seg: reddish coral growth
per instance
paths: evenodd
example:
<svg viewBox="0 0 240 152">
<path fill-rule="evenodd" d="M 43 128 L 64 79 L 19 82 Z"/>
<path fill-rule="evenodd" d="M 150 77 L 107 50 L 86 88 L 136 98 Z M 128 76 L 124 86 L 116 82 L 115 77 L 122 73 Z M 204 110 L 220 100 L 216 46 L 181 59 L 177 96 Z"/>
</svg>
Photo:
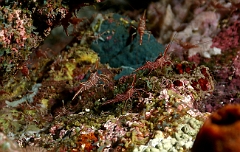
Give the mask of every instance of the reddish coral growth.
<svg viewBox="0 0 240 152">
<path fill-rule="evenodd" d="M 191 86 L 197 91 L 202 90 L 203 91 L 212 90 L 213 89 L 213 85 L 212 82 L 207 79 L 208 77 L 204 78 L 199 78 L 197 81 L 193 80 L 191 82 Z"/>
<path fill-rule="evenodd" d="M 175 65 L 176 72 L 179 74 L 183 74 L 184 71 L 182 70 L 184 70 L 182 65 L 183 64 L 179 63 Z"/>
<path fill-rule="evenodd" d="M 191 86 L 197 91 L 201 90 L 199 89 L 198 88 L 198 82 L 194 80 L 191 81 Z"/>
<path fill-rule="evenodd" d="M 211 115 L 209 119 L 207 119 L 202 127 L 199 132 L 193 146 L 192 151 L 193 152 L 227 152 L 236 152 L 240 151 L 240 145 L 239 147 L 240 139 L 240 104 L 236 104 L 238 105 L 228 105 L 221 109 Z"/>
<path fill-rule="evenodd" d="M 240 57 L 239 59 L 240 53 L 240 48 L 238 48 L 231 51 L 225 52 L 219 57 L 224 58 L 219 60 L 219 58 L 212 58 L 214 59 L 210 62 L 215 62 L 214 65 L 212 72 L 216 81 L 215 81 L 213 93 L 205 99 L 204 99 L 196 104 L 195 108 L 201 111 L 202 112 L 212 112 L 217 110 L 225 105 L 235 103 L 240 103 L 239 93 L 240 91 Z M 197 88 L 197 82 L 192 82 L 191 80 L 193 88 Z M 203 74 L 205 73 L 202 69 L 201 72 Z"/>
<path fill-rule="evenodd" d="M 227 50 L 232 48 L 236 48 L 239 44 L 239 35 L 240 21 L 235 21 L 235 23 L 219 33 L 216 37 L 214 37 L 212 41 L 213 41 L 212 47 L 216 47 L 221 49 L 222 51 Z"/>
<path fill-rule="evenodd" d="M 173 82 L 174 86 L 183 86 L 183 84 L 180 80 L 176 80 Z"/>
<path fill-rule="evenodd" d="M 212 88 L 209 87 L 209 83 L 207 79 L 201 78 L 198 80 L 198 82 L 200 86 L 203 91 L 206 91 Z"/>
<path fill-rule="evenodd" d="M 179 63 L 175 64 L 175 67 L 174 68 L 177 74 L 183 74 L 185 71 L 187 74 L 191 74 L 196 67 L 196 65 L 192 63 L 186 62 L 181 62 L 183 63 Z"/>
<path fill-rule="evenodd" d="M 78 145 L 77 149 L 72 149 L 72 152 L 79 151 L 90 152 L 96 150 L 96 145 L 93 144 L 98 140 L 94 133 L 89 133 L 87 134 L 81 134 L 78 138 L 78 140 L 77 145 Z"/>
<path fill-rule="evenodd" d="M 206 68 L 201 68 L 201 72 L 205 77 L 209 77 L 209 73 L 208 75 L 207 70 Z"/>
<path fill-rule="evenodd" d="M 209 74 L 208 69 L 207 67 L 201 66 L 199 70 L 201 70 L 200 71 L 199 75 L 202 77 L 195 79 L 191 79 L 191 85 L 196 91 L 200 91 L 200 90 L 204 91 L 213 90 L 214 86 L 213 87 L 213 83 L 211 79 L 211 75 Z M 186 62 L 182 62 L 174 65 L 175 72 L 178 74 L 183 74 L 196 75 L 196 73 L 194 74 L 194 70 L 196 69 L 196 65 L 193 63 Z M 176 86 L 182 86 L 183 84 L 180 80 L 176 80 L 172 83 Z"/>
<path fill-rule="evenodd" d="M 191 70 L 192 71 L 191 67 L 186 67 L 185 70 L 186 73 L 190 74 Z"/>
</svg>

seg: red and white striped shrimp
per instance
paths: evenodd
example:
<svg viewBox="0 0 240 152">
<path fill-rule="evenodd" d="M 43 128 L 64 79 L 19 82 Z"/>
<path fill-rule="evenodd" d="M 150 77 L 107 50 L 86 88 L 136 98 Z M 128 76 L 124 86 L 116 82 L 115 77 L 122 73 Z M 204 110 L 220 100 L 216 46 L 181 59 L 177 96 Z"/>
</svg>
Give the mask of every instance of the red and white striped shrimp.
<svg viewBox="0 0 240 152">
<path fill-rule="evenodd" d="M 145 31 L 146 29 L 146 10 L 144 10 L 144 12 L 142 16 L 140 18 L 139 23 L 137 29 L 133 26 L 131 26 L 137 30 L 138 31 L 136 32 L 132 34 L 132 38 L 133 40 L 133 36 L 137 34 L 137 32 L 138 32 L 138 33 L 140 36 L 140 41 L 139 42 L 141 46 L 142 44 L 142 39 L 144 34 L 148 34 L 148 40 L 149 40 L 151 32 L 149 31 Z"/>
</svg>

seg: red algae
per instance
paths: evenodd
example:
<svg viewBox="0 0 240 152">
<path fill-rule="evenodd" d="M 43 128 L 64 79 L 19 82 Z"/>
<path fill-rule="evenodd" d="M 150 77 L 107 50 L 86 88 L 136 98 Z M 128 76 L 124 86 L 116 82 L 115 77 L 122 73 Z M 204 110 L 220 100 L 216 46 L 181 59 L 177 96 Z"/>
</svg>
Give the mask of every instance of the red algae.
<svg viewBox="0 0 240 152">
<path fill-rule="evenodd" d="M 233 23 L 234 24 L 225 29 L 220 32 L 217 36 L 213 38 L 213 43 L 212 47 L 216 47 L 219 48 L 224 51 L 227 50 L 231 49 L 232 48 L 237 48 L 235 47 L 239 46 L 239 31 L 238 33 L 240 25 L 240 24 L 239 20 L 237 20 Z"/>
</svg>

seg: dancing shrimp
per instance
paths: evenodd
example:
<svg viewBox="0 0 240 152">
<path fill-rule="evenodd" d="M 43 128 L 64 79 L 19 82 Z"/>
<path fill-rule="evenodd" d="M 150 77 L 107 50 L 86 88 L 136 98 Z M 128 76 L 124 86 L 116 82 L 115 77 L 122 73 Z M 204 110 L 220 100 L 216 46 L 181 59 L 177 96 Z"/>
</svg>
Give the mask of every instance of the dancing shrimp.
<svg viewBox="0 0 240 152">
<path fill-rule="evenodd" d="M 142 44 L 142 39 L 144 34 L 148 34 L 148 40 L 149 40 L 151 32 L 150 31 L 146 31 L 146 10 L 144 10 L 144 12 L 139 21 L 139 23 L 137 29 L 133 26 L 132 27 L 136 29 L 134 30 L 138 30 L 132 34 L 132 38 L 133 40 L 133 36 L 137 34 L 137 31 L 140 36 L 140 41 L 139 42 L 141 46 Z"/>
</svg>

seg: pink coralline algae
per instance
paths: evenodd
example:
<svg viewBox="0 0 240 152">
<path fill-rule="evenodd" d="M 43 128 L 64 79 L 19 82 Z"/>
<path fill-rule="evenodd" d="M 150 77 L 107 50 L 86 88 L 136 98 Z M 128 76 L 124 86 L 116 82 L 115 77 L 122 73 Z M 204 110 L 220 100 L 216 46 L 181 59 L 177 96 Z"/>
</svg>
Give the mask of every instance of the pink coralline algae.
<svg viewBox="0 0 240 152">
<path fill-rule="evenodd" d="M 240 52 L 239 50 L 236 57 L 235 57 L 233 61 L 233 65 L 234 73 L 235 75 L 240 77 Z"/>
<path fill-rule="evenodd" d="M 234 54 L 235 54 L 234 58 L 231 51 L 226 51 L 220 56 L 224 57 L 224 60 L 219 61 L 215 62 L 218 63 L 214 65 L 214 69 L 211 71 L 213 71 L 215 80 L 214 89 L 213 93 L 207 98 L 202 100 L 202 101 L 197 103 L 195 108 L 203 112 L 213 112 L 222 107 L 225 105 L 233 103 L 240 103 L 239 93 L 240 87 L 240 57 L 239 59 L 240 52 L 240 48 L 236 48 Z M 223 64 L 219 62 L 223 62 L 225 64 Z"/>
<path fill-rule="evenodd" d="M 23 49 L 26 47 L 30 47 L 30 46 L 38 44 L 38 43 L 34 42 L 39 38 L 32 32 L 31 34 L 31 30 L 33 30 L 31 15 L 30 11 L 26 13 L 19 9 L 13 9 L 6 7 L 0 7 L 0 13 L 3 18 L 0 20 L 5 24 L 1 24 L 2 28 L 0 31 L 0 41 L 1 43 L 0 48 L 8 48 L 12 50 L 17 52 L 18 50 Z M 31 45 L 27 46 L 29 42 L 26 41 L 30 41 Z M 5 19 L 7 21 L 4 23 Z"/>
<path fill-rule="evenodd" d="M 213 42 L 212 47 L 216 47 L 221 49 L 223 51 L 230 49 L 235 48 L 239 45 L 239 35 L 240 21 L 235 21 L 232 25 L 220 32 L 217 36 L 213 38 Z"/>
</svg>

